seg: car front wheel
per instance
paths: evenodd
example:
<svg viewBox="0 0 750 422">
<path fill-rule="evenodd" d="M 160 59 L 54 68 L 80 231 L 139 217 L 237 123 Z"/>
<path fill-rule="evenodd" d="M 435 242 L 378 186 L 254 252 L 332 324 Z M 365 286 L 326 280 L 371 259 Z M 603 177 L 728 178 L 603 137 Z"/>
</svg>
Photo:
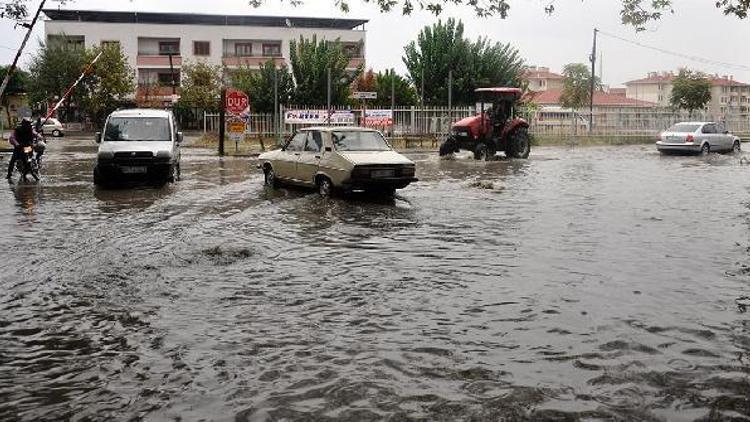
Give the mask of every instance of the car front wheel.
<svg viewBox="0 0 750 422">
<path fill-rule="evenodd" d="M 53 137 L 60 137 L 62 134 L 60 130 L 56 129 L 52 132 Z"/>
<path fill-rule="evenodd" d="M 736 154 L 740 153 L 741 151 L 741 144 L 739 140 L 736 140 L 733 145 L 732 152 Z"/>
</svg>

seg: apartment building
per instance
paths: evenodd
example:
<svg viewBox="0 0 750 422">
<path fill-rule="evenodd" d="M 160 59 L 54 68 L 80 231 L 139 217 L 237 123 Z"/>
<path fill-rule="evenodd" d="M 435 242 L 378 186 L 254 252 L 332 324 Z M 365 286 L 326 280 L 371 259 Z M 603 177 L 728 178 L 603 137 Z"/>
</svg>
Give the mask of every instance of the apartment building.
<svg viewBox="0 0 750 422">
<path fill-rule="evenodd" d="M 139 93 L 156 88 L 156 94 L 166 99 L 171 98 L 173 77 L 179 86 L 181 68 L 184 63 L 201 61 L 214 65 L 224 66 L 229 73 L 240 66 L 258 67 L 269 60 L 288 65 L 291 40 L 297 40 L 301 37 L 310 38 L 314 35 L 319 39 L 341 42 L 350 57 L 349 68 L 353 70 L 364 63 L 367 20 L 353 19 L 274 16 L 209 15 L 205 14 L 59 10 L 43 10 L 46 17 L 44 27 L 46 40 L 52 40 L 59 37 L 76 46 L 91 47 L 119 43 L 136 75 Z"/>
<path fill-rule="evenodd" d="M 710 75 L 709 78 L 712 84 L 711 93 L 711 100 L 707 106 L 707 111 L 711 114 L 718 117 L 727 115 L 746 114 L 750 111 L 750 84 L 737 81 L 730 75 Z M 626 82 L 626 97 L 638 100 L 652 102 L 661 107 L 669 107 L 672 90 L 672 83 L 677 74 L 671 72 L 650 72 L 646 78 L 639 79 Z"/>
<path fill-rule="evenodd" d="M 550 90 L 559 90 L 563 88 L 563 76 L 559 74 L 550 71 L 549 67 L 535 66 L 528 66 L 524 72 L 524 76 L 529 82 L 528 87 L 529 91 L 536 92 L 540 92 Z"/>
</svg>

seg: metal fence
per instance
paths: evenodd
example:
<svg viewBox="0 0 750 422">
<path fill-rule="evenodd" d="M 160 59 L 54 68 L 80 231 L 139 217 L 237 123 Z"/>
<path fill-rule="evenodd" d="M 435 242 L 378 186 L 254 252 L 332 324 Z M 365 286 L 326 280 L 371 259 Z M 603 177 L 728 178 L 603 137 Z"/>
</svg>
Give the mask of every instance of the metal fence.
<svg viewBox="0 0 750 422">
<path fill-rule="evenodd" d="M 520 110 L 520 114 L 530 122 L 530 133 L 540 136 L 558 136 L 562 137 L 581 135 L 610 136 L 645 136 L 656 135 L 678 121 L 721 121 L 727 129 L 737 134 L 750 135 L 750 117 L 746 115 L 724 116 L 714 116 L 704 112 L 696 112 L 691 114 L 662 109 L 614 109 L 594 112 L 593 127 L 589 130 L 589 114 L 567 110 Z M 443 138 L 449 133 L 452 123 L 475 114 L 474 107 L 444 108 L 397 107 L 393 112 L 393 125 L 389 126 L 376 127 L 390 137 L 397 138 L 421 137 L 432 138 Z M 326 107 L 281 107 L 278 115 L 278 132 L 275 127 L 273 113 L 251 114 L 246 134 L 251 137 L 274 137 L 277 132 L 281 136 L 287 136 L 302 127 L 319 125 L 318 123 L 302 124 L 288 124 L 283 121 L 284 111 L 289 110 L 320 110 Z M 215 113 L 203 113 L 203 132 L 219 132 L 219 115 Z M 339 110 L 350 110 L 354 116 L 354 125 L 359 124 L 362 120 L 363 109 L 336 108 Z"/>
<path fill-rule="evenodd" d="M 452 122 L 473 115 L 475 110 L 470 107 L 447 109 L 449 108 L 435 108 L 404 107 L 393 109 L 393 125 L 375 127 L 391 137 L 409 137 L 413 136 L 438 137 L 444 137 L 449 133 Z M 252 137 L 271 137 L 275 135 L 273 113 L 259 113 L 250 115 L 248 126 L 246 134 Z M 289 110 L 315 110 L 326 109 L 313 107 L 301 108 L 293 108 L 281 108 L 279 115 L 279 133 L 283 136 L 289 135 L 295 130 L 303 127 L 320 125 L 316 123 L 306 124 L 288 124 L 283 121 L 284 111 Z M 203 120 L 203 132 L 218 132 L 220 122 L 218 113 L 204 113 Z M 360 124 L 364 110 L 360 109 L 345 109 L 353 112 L 355 125 Z"/>
</svg>

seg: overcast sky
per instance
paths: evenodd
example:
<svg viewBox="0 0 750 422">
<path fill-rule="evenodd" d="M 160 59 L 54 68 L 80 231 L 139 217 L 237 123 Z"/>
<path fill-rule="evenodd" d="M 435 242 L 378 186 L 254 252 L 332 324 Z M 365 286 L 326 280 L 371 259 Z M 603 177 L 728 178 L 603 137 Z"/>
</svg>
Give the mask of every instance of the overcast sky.
<svg viewBox="0 0 750 422">
<path fill-rule="evenodd" d="M 517 47 L 528 63 L 547 66 L 558 73 L 567 62 L 587 62 L 592 42 L 592 32 L 595 27 L 612 34 L 648 45 L 735 66 L 697 62 L 632 45 L 606 36 L 599 36 L 599 46 L 603 54 L 603 79 L 606 84 L 618 86 L 629 80 L 645 76 L 648 71 L 674 70 L 685 65 L 711 73 L 732 74 L 738 79 L 750 83 L 750 59 L 746 42 L 750 39 L 750 21 L 725 16 L 713 6 L 714 0 L 675 0 L 675 13 L 650 26 L 647 31 L 637 33 L 619 22 L 619 0 L 556 0 L 556 12 L 549 17 L 543 10 L 549 0 L 510 0 L 512 7 L 509 18 L 476 18 L 469 8 L 449 6 L 440 18 L 454 17 L 463 19 L 468 37 L 486 36 L 493 40 L 510 43 Z M 294 8 L 277 0 L 266 0 L 266 5 L 256 9 L 248 6 L 246 0 L 108 0 L 75 0 L 64 7 L 72 9 L 183 12 L 198 13 L 263 14 L 305 16 L 344 16 L 334 7 L 334 0 L 306 0 L 303 6 Z M 358 0 L 349 0 L 351 11 L 347 17 L 370 19 L 367 25 L 367 65 L 377 70 L 394 67 L 400 72 L 406 72 L 401 59 L 404 45 L 414 38 L 423 26 L 436 22 L 438 18 L 426 12 L 416 12 L 409 16 L 402 16 L 397 12 L 381 14 L 374 5 Z M 3 19 L 0 23 L 0 62 L 9 63 L 23 36 L 22 28 L 13 28 L 12 22 Z M 35 40 L 26 51 L 32 51 L 38 46 Z M 25 53 L 22 65 L 28 62 L 29 55 Z M 34 34 L 41 39 L 41 26 Z M 48 7 L 57 7 L 56 3 L 48 1 Z M 38 1 L 32 0 L 35 8 Z"/>
</svg>

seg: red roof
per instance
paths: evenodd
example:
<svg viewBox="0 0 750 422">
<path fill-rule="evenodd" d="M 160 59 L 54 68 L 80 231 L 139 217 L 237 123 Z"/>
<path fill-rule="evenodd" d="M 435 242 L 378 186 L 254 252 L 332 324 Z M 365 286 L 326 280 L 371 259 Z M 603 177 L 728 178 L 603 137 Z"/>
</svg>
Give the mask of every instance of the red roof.
<svg viewBox="0 0 750 422">
<path fill-rule="evenodd" d="M 611 106 L 634 107 L 652 107 L 657 104 L 646 101 L 638 100 L 600 91 L 595 91 L 594 96 L 594 106 Z M 548 90 L 546 91 L 538 92 L 532 97 L 532 101 L 540 105 L 560 105 L 561 90 Z"/>
<path fill-rule="evenodd" d="M 474 90 L 478 93 L 484 92 L 499 93 L 510 93 L 515 94 L 520 96 L 523 92 L 520 88 L 506 87 L 494 87 L 492 88 L 478 88 Z"/>
<path fill-rule="evenodd" d="M 671 83 L 677 75 L 669 73 L 670 74 L 661 74 L 627 82 L 626 85 L 631 84 L 641 84 L 664 83 Z M 750 84 L 743 83 L 726 77 L 722 77 L 707 75 L 713 86 L 750 86 Z"/>
<path fill-rule="evenodd" d="M 562 75 L 552 72 L 546 69 L 527 69 L 524 74 L 524 77 L 528 79 L 563 79 Z"/>
</svg>

